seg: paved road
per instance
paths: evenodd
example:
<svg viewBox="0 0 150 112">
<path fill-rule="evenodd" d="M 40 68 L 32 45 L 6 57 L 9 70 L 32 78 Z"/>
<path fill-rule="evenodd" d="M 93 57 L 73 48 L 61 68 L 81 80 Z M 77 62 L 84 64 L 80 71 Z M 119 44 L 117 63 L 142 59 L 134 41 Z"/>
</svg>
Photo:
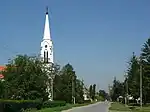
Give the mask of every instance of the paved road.
<svg viewBox="0 0 150 112">
<path fill-rule="evenodd" d="M 108 112 L 109 104 L 110 103 L 101 102 L 99 103 L 98 103 L 86 106 L 82 107 L 78 107 L 65 111 L 62 112 Z"/>
</svg>

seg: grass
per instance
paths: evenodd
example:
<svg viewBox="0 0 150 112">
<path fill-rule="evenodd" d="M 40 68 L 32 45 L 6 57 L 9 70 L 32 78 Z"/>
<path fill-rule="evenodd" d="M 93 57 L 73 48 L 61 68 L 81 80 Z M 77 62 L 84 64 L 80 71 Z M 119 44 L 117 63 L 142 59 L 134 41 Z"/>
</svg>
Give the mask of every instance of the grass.
<svg viewBox="0 0 150 112">
<path fill-rule="evenodd" d="M 130 111 L 130 109 L 123 104 L 115 102 L 113 103 L 112 103 L 110 108 L 109 109 L 109 110 L 122 111 Z"/>
<path fill-rule="evenodd" d="M 131 111 L 134 112 L 150 112 L 150 106 L 145 106 L 147 107 L 142 107 L 142 109 L 139 108 L 141 107 L 137 107 L 133 110 Z"/>
<path fill-rule="evenodd" d="M 123 104 L 115 102 L 116 103 L 112 103 L 110 108 L 108 109 L 111 110 L 113 112 L 150 112 L 150 106 L 143 106 L 142 110 L 141 111 L 140 107 L 134 106 L 126 106 Z"/>
<path fill-rule="evenodd" d="M 68 104 L 65 106 L 52 108 L 48 108 L 42 109 L 38 111 L 35 112 L 61 112 L 62 110 L 66 110 L 72 108 L 74 106 L 72 104 Z"/>
<path fill-rule="evenodd" d="M 27 112 L 61 112 L 63 110 L 67 110 L 72 108 L 75 107 L 85 106 L 91 104 L 95 103 L 97 102 L 92 102 L 92 103 L 78 104 L 68 104 L 65 106 L 60 107 L 48 108 L 43 109 L 39 110 L 32 109 L 28 111 L 24 111 Z"/>
</svg>

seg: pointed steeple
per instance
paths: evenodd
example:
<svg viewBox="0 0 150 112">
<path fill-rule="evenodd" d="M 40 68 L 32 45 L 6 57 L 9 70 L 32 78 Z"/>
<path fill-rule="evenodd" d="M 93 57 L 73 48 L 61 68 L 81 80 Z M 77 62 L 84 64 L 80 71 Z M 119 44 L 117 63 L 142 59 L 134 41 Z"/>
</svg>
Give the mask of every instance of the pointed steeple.
<svg viewBox="0 0 150 112">
<path fill-rule="evenodd" d="M 48 11 L 48 7 L 46 7 L 46 12 L 45 23 L 44 32 L 43 39 L 45 40 L 49 40 L 47 39 L 51 40 L 50 30 L 49 23 Z"/>
<path fill-rule="evenodd" d="M 46 8 L 46 14 L 48 14 L 48 5 Z"/>
<path fill-rule="evenodd" d="M 44 30 L 43 39 L 41 43 L 41 58 L 43 62 L 48 64 L 49 66 L 50 63 L 54 63 L 53 54 L 53 44 L 50 33 L 49 21 L 48 12 L 48 7 L 46 7 L 46 14 L 45 23 Z"/>
</svg>

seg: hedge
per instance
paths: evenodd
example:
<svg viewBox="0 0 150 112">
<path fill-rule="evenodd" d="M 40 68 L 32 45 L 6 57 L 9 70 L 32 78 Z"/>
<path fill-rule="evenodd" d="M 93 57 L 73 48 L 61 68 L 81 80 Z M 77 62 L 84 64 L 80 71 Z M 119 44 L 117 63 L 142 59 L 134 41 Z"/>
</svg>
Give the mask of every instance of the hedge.
<svg viewBox="0 0 150 112">
<path fill-rule="evenodd" d="M 34 108 L 38 109 L 38 110 L 42 108 L 50 108 L 64 106 L 66 105 L 66 102 L 64 101 L 44 101 L 46 102 L 31 100 L 0 100 L 0 112 L 22 112 L 22 111 L 27 109 Z"/>
<path fill-rule="evenodd" d="M 30 108 L 34 108 L 41 109 L 42 105 L 42 102 L 40 101 L 26 100 L 0 100 L 0 112 L 21 112 L 26 109 Z"/>
<path fill-rule="evenodd" d="M 84 103 L 91 103 L 91 100 L 84 100 Z"/>
<path fill-rule="evenodd" d="M 45 101 L 43 104 L 42 108 L 51 108 L 56 107 L 65 106 L 66 104 L 66 102 L 64 101 Z"/>
</svg>

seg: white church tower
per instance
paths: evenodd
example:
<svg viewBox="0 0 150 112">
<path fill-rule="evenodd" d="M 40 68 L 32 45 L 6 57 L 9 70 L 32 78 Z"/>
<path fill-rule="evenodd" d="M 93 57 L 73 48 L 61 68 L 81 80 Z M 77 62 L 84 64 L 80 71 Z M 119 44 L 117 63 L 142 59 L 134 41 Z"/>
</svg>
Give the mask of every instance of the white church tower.
<svg viewBox="0 0 150 112">
<path fill-rule="evenodd" d="M 47 6 L 46 12 L 45 23 L 44 32 L 43 39 L 41 43 L 41 51 L 40 56 L 43 62 L 49 65 L 49 64 L 53 64 L 54 63 L 53 54 L 53 43 L 51 37 L 51 33 L 49 25 L 49 19 L 48 12 L 48 8 Z"/>
<path fill-rule="evenodd" d="M 41 43 L 41 48 L 40 57 L 42 61 L 45 65 L 46 67 L 50 67 L 54 65 L 52 64 L 54 64 L 53 53 L 53 41 L 52 43 L 50 28 L 49 23 L 48 8 L 47 6 L 46 12 L 45 23 L 44 30 L 43 39 Z M 53 98 L 53 78 L 55 77 L 51 76 L 48 75 L 48 78 L 49 78 L 51 83 L 47 82 L 47 87 L 46 91 L 50 94 L 48 96 L 49 100 L 51 100 L 52 102 Z M 52 68 L 51 70 L 49 69 L 47 69 L 47 73 L 49 74 L 51 71 L 52 70 L 53 70 L 53 66 Z"/>
</svg>

